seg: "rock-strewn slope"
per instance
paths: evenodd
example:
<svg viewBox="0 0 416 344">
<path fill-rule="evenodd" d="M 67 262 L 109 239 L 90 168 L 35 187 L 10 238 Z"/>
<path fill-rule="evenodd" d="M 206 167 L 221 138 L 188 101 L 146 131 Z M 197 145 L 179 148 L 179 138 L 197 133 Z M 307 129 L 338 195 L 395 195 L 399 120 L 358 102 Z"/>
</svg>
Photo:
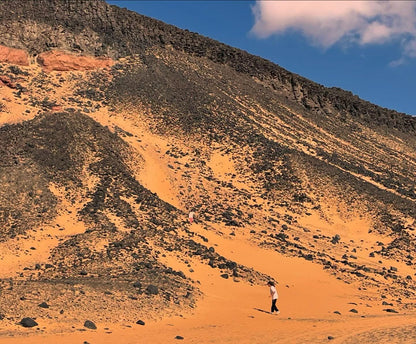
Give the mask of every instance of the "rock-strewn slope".
<svg viewBox="0 0 416 344">
<path fill-rule="evenodd" d="M 69 215 L 71 211 L 60 206 L 61 201 L 78 205 L 78 211 L 74 215 L 86 228 L 85 232 L 67 237 L 51 250 L 49 259 L 45 262 L 33 262 L 25 268 L 16 281 L 6 279 L 1 282 L 2 288 L 11 288 L 12 292 L 2 294 L 2 307 L 15 316 L 22 316 L 36 306 L 22 302 L 22 295 L 27 295 L 39 289 L 35 296 L 54 301 L 56 308 L 72 308 L 69 295 L 80 288 L 90 296 L 81 298 L 78 311 L 92 314 L 105 313 L 105 308 L 116 301 L 109 299 L 108 303 L 102 303 L 102 295 L 118 294 L 123 299 L 129 298 L 135 300 L 127 308 L 140 308 L 134 312 L 144 315 L 156 308 L 163 312 L 193 306 L 199 295 L 198 289 L 182 271 L 176 271 L 160 262 L 161 252 L 173 252 L 184 259 L 196 258 L 211 264 L 220 273 L 225 273 L 254 281 L 265 281 L 265 276 L 221 256 L 204 244 L 197 242 L 183 219 L 181 211 L 163 201 L 136 181 L 130 165 L 140 168 L 141 160 L 121 138 L 90 118 L 80 113 L 57 113 L 37 117 L 33 120 L 14 125 L 5 126 L 0 129 L 2 162 L 1 169 L 2 183 L 0 217 L 1 239 L 6 245 L 8 240 L 26 235 L 31 236 L 45 227 L 53 225 L 56 216 Z M 51 191 L 51 184 L 54 189 L 64 190 L 60 198 Z M 111 313 L 100 318 L 111 320 Z"/>
<path fill-rule="evenodd" d="M 1 302 L 12 320 L 37 307 L 30 299 L 53 299 L 60 308 L 71 307 L 69 318 L 80 314 L 101 314 L 104 307 L 120 308 L 120 320 L 138 308 L 148 316 L 153 307 L 164 314 L 194 307 L 199 296 L 198 282 L 192 279 L 192 262 L 198 261 L 229 282 L 264 283 L 268 277 L 217 253 L 203 233 L 242 238 L 263 248 L 316 263 L 342 281 L 356 284 L 360 290 L 376 288 L 377 296 L 359 295 L 364 300 L 381 301 L 381 296 L 394 298 L 401 309 L 414 309 L 404 300 L 415 296 L 416 286 L 413 280 L 416 185 L 416 146 L 414 118 L 372 105 L 344 91 L 324 88 L 262 59 L 197 35 L 95 0 L 89 1 L 24 1 L 12 12 L 10 0 L 0 1 L 0 44 L 29 51 L 31 66 L 17 66 L 6 60 L 0 64 L 0 157 L 0 244 L 19 258 L 43 250 L 34 260 L 10 273 L 0 282 L 2 287 Z M 46 51 L 59 49 L 89 55 L 113 57 L 104 70 L 84 70 L 45 71 L 34 61 Z M 166 263 L 167 257 L 181 261 L 189 271 L 177 271 Z M 192 208 L 197 214 L 198 227 L 188 225 L 186 215 Z M 32 239 L 36 245 L 24 250 L 12 250 Z M 63 218 L 76 222 L 71 231 L 65 227 Z M 48 246 L 41 249 L 39 239 L 48 240 Z M 77 296 L 76 303 L 68 303 L 72 296 Z"/>
</svg>

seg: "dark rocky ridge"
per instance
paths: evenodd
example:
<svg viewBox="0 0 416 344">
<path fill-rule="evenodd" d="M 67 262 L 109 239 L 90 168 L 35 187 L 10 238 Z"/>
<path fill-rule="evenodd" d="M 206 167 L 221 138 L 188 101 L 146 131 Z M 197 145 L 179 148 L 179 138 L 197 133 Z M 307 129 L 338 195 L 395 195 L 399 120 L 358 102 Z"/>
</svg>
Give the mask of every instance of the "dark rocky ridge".
<svg viewBox="0 0 416 344">
<path fill-rule="evenodd" d="M 52 182 L 67 189 L 67 199 L 72 199 L 87 189 L 84 183 L 88 174 L 97 176 L 99 181 L 92 194 L 87 196 L 91 198 L 81 213 L 86 222 L 99 226 L 106 222 L 102 211 L 108 208 L 117 213 L 121 211 L 125 218 L 132 213 L 130 206 L 121 200 L 120 196 L 135 197 L 142 202 L 142 209 L 154 209 L 157 217 L 158 208 L 169 214 L 174 208 L 168 204 L 163 205 L 158 199 L 131 177 L 131 172 L 123 162 L 128 155 L 128 146 L 118 137 L 85 115 L 67 114 L 63 113 L 58 115 L 47 115 L 39 117 L 34 120 L 17 125 L 1 127 L 1 137 L 2 173 L 4 185 L 2 189 L 3 198 L 9 200 L 2 204 L 2 216 L 1 221 L 2 235 L 13 234 L 13 228 L 25 229 L 34 224 L 35 219 L 47 221 L 54 212 L 56 202 L 47 185 Z M 38 213 L 32 216 L 23 213 L 12 216 L 6 215 L 17 211 L 16 207 L 19 198 L 27 200 L 22 205 L 22 212 Z M 131 220 L 130 226 L 137 226 L 137 221 Z"/>
<path fill-rule="evenodd" d="M 15 0 L 3 0 L 0 4 L 1 39 L 0 43 L 12 47 L 27 49 L 33 55 L 49 49 L 61 49 L 100 56 L 107 55 L 115 58 L 136 54 L 143 54 L 146 50 L 159 47 L 181 51 L 194 56 L 207 58 L 217 63 L 228 65 L 237 71 L 255 78 L 288 99 L 300 104 L 304 108 L 321 116 L 339 116 L 344 119 L 350 117 L 367 124 L 397 129 L 403 132 L 412 133 L 416 132 L 416 119 L 410 116 L 379 107 L 363 100 L 349 92 L 336 88 L 327 88 L 295 74 L 291 73 L 269 61 L 194 33 L 190 32 L 115 6 L 111 6 L 100 0 L 21 0 L 18 7 Z"/>
</svg>

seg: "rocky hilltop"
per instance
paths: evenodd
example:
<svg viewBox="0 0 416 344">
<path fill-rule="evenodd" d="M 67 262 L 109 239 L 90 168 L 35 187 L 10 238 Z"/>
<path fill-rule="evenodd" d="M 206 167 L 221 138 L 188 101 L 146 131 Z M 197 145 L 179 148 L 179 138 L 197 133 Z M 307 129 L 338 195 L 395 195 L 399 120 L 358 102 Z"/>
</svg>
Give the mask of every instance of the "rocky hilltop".
<svg viewBox="0 0 416 344">
<path fill-rule="evenodd" d="M 229 66 L 236 71 L 256 78 L 262 83 L 272 88 L 281 95 L 302 105 L 306 110 L 322 115 L 336 115 L 342 118 L 353 116 L 356 120 L 371 124 L 383 125 L 414 133 L 416 129 L 416 120 L 412 117 L 379 107 L 360 99 L 349 92 L 336 88 L 326 88 L 288 71 L 266 60 L 208 38 L 147 17 L 128 10 L 106 4 L 103 0 L 35 0 L 19 1 L 19 7 L 14 0 L 3 0 L 0 4 L 0 20 L 3 24 L 0 30 L 0 43 L 9 47 L 22 48 L 28 51 L 32 56 L 51 49 L 59 49 L 97 56 L 106 56 L 117 58 L 135 54 L 142 54 L 149 48 L 160 48 L 177 50 L 192 56 L 207 58 L 213 62 Z"/>
<path fill-rule="evenodd" d="M 98 0 L 27 0 L 20 2 L 6 0 L 0 1 L 0 187 L 0 257 L 5 264 L 0 272 L 0 314 L 10 326 L 27 315 L 38 314 L 39 319 L 55 319 L 70 331 L 73 323 L 86 316 L 109 322 L 113 320 L 134 322 L 139 316 L 151 319 L 193 311 L 205 294 L 194 274 L 197 266 L 230 283 L 257 286 L 276 277 L 231 258 L 238 246 L 226 254 L 218 252 L 215 240 L 243 241 L 261 250 L 314 264 L 338 280 L 359 290 L 359 300 L 376 305 L 394 299 L 395 311 L 414 312 L 415 285 L 414 272 L 416 180 L 416 119 L 369 103 L 343 90 L 325 88 L 259 57 Z M 38 309 L 42 302 L 54 303 L 48 314 Z M 196 214 L 196 223 L 189 223 L 187 215 L 192 209 Z"/>
</svg>

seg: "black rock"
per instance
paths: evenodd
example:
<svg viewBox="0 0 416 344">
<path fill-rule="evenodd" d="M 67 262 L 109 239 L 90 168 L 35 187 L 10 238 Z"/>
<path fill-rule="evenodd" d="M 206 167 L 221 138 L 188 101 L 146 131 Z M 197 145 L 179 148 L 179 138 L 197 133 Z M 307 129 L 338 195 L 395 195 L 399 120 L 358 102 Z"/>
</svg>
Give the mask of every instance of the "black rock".
<svg viewBox="0 0 416 344">
<path fill-rule="evenodd" d="M 335 338 L 332 336 L 328 336 L 328 340 L 333 340 Z"/>
<path fill-rule="evenodd" d="M 49 306 L 46 302 L 42 302 L 42 303 L 38 305 L 39 307 L 44 308 L 49 308 Z"/>
<path fill-rule="evenodd" d="M 135 281 L 137 282 L 133 283 L 133 287 L 137 288 L 141 288 L 142 287 L 142 283 L 139 281 Z"/>
<path fill-rule="evenodd" d="M 27 317 L 23 318 L 20 322 L 20 326 L 21 325 L 24 327 L 30 328 L 38 325 L 38 323 L 36 321 L 29 317 Z"/>
<path fill-rule="evenodd" d="M 229 277 L 229 275 L 225 273 L 220 275 L 222 276 L 221 277 L 225 279 L 228 279 Z"/>
<path fill-rule="evenodd" d="M 145 325 L 145 322 L 141 320 L 138 320 L 136 323 L 136 324 L 141 325 Z"/>
<path fill-rule="evenodd" d="M 227 268 L 231 269 L 231 270 L 236 268 L 237 267 L 237 263 L 236 263 L 232 261 L 227 261 L 226 264 Z"/>
<path fill-rule="evenodd" d="M 96 324 L 89 320 L 86 320 L 84 323 L 84 327 L 91 329 L 97 329 Z"/>
<path fill-rule="evenodd" d="M 393 309 L 389 308 L 387 309 L 383 309 L 383 311 L 391 313 L 397 313 L 399 312 Z"/>
<path fill-rule="evenodd" d="M 337 244 L 341 238 L 340 237 L 337 233 L 334 237 L 332 237 L 331 243 L 333 244 Z"/>
<path fill-rule="evenodd" d="M 148 294 L 155 295 L 159 294 L 159 290 L 157 286 L 151 285 L 149 285 L 146 289 L 146 291 Z"/>
<path fill-rule="evenodd" d="M 178 335 L 179 336 L 177 336 L 174 338 L 178 340 L 182 340 L 185 338 L 183 337 Z"/>
<path fill-rule="evenodd" d="M 357 310 L 353 308 L 354 309 L 352 309 L 348 312 L 357 313 L 359 312 Z"/>
</svg>

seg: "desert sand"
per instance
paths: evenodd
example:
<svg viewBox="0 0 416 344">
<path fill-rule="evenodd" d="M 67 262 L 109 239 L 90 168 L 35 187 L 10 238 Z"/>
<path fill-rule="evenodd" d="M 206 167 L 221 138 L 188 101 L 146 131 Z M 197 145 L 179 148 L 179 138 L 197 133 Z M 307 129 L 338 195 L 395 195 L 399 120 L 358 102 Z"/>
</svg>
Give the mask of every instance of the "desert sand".
<svg viewBox="0 0 416 344">
<path fill-rule="evenodd" d="M 381 306 L 371 302 L 363 304 L 361 292 L 353 285 L 348 285 L 334 278 L 317 265 L 298 258 L 289 258 L 272 251 L 261 249 L 249 243 L 244 236 L 233 238 L 208 232 L 195 223 L 191 229 L 202 232 L 221 254 L 273 276 L 278 282 L 277 288 L 279 295 L 278 306 L 281 312 L 279 315 L 268 314 L 270 303 L 267 286 L 256 286 L 242 282 L 236 283 L 231 280 L 222 278 L 208 266 L 199 263 L 195 260 L 191 264 L 194 270 L 190 275 L 199 282 L 204 296 L 193 313 L 184 313 L 182 317 L 167 318 L 156 321 L 145 320 L 145 326 L 129 323 L 97 323 L 98 330 L 85 330 L 81 321 L 72 333 L 59 333 L 60 324 L 42 319 L 39 330 L 14 327 L 3 328 L 1 332 L 0 343 L 81 343 L 85 342 L 92 343 L 168 343 L 177 341 L 176 336 L 184 337 L 183 342 L 194 343 L 325 343 L 331 338 L 333 343 L 386 343 L 387 335 L 390 343 L 410 343 L 415 339 L 414 324 L 416 317 L 410 314 L 395 314 L 386 316 Z M 169 266 L 186 271 L 186 267 L 173 256 L 166 256 L 165 263 Z M 2 263 L 12 262 L 9 257 L 3 256 Z M 350 313 L 353 308 L 357 309 L 359 313 Z M 371 296 L 371 289 L 365 292 Z M 2 275 L 8 274 L 3 268 Z M 130 317 L 135 320 L 134 313 Z M 45 242 L 45 249 L 49 243 Z"/>
</svg>

